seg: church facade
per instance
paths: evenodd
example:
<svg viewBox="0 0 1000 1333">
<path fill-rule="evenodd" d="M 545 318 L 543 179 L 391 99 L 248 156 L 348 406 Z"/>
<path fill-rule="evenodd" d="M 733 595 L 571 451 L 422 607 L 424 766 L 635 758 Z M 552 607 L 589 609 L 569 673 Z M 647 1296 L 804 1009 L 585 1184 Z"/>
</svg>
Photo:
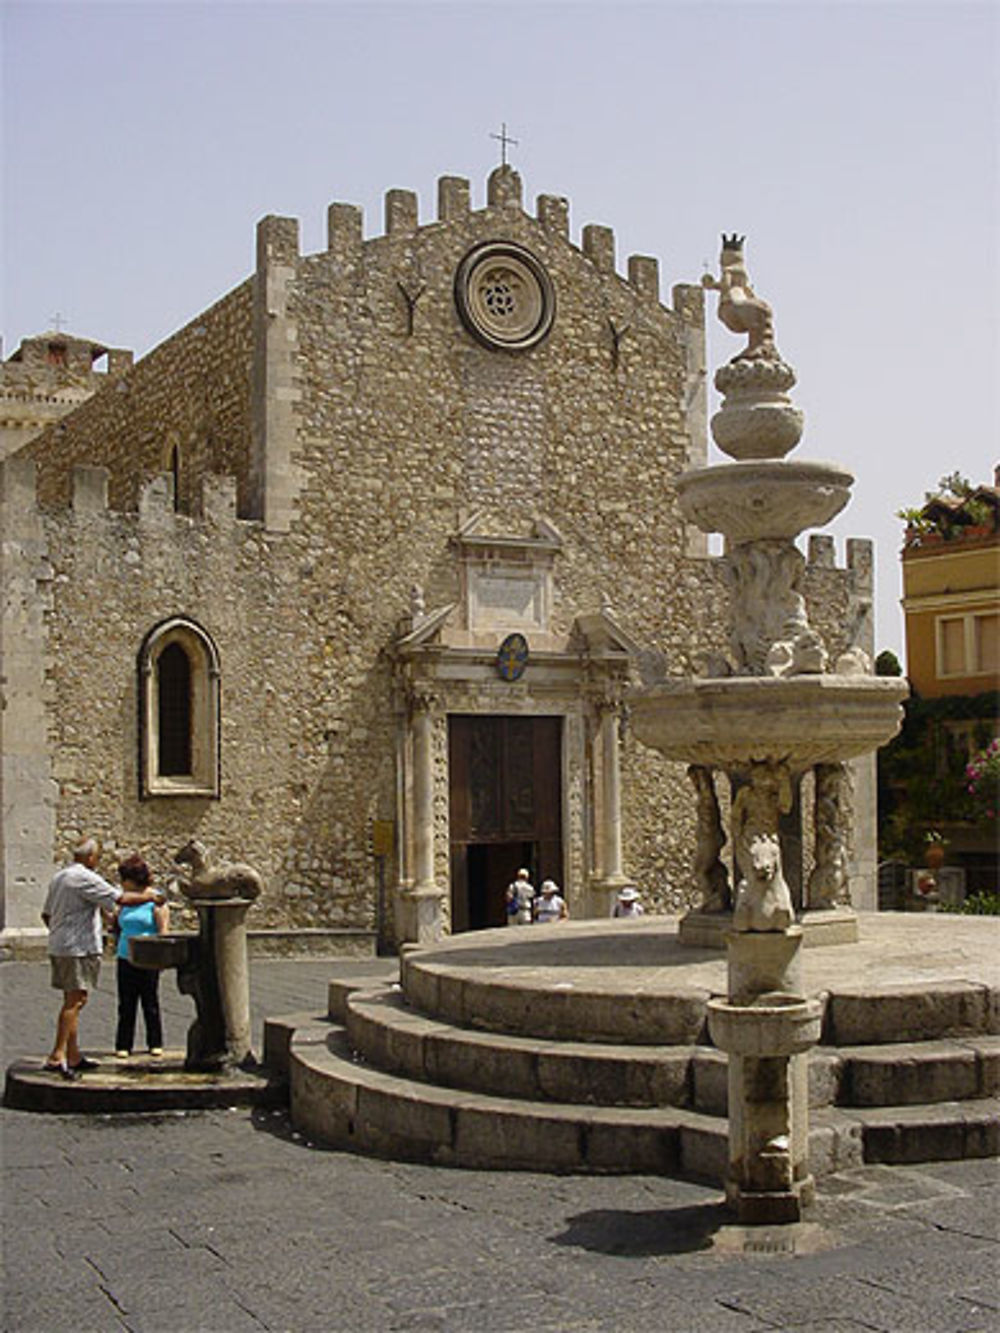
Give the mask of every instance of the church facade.
<svg viewBox="0 0 1000 1333">
<path fill-rule="evenodd" d="M 165 877 L 176 849 L 195 835 L 217 856 L 256 864 L 268 885 L 251 923 L 293 946 L 313 938 L 398 943 L 503 922 L 503 889 L 519 867 L 559 883 L 574 915 L 605 915 L 623 883 L 637 883 L 650 909 L 679 910 L 691 901 L 694 794 L 683 770 L 636 744 L 628 728 L 628 690 L 645 675 L 691 673 L 725 646 L 726 571 L 678 512 L 675 476 L 707 460 L 703 289 L 681 283 L 663 304 L 656 260 L 634 255 L 618 273 L 613 232 L 593 224 L 571 242 L 567 201 L 545 194 L 527 212 L 518 174 L 505 165 L 490 175 L 486 206 L 473 210 L 466 179 L 440 179 L 435 221 L 421 223 L 411 191 L 387 192 L 384 234 L 364 239 L 359 209 L 331 204 L 324 252 L 300 254 L 297 220 L 269 216 L 258 225 L 255 273 L 3 464 L 3 930 L 8 939 L 33 929 L 51 870 L 81 833 L 98 835 L 108 849 L 140 850 Z M 847 567 L 835 567 L 832 538 L 812 537 L 802 590 L 832 655 L 857 642 L 871 651 L 871 557 L 868 542 L 848 543 Z M 865 818 L 856 827 L 856 885 L 873 878 Z"/>
</svg>

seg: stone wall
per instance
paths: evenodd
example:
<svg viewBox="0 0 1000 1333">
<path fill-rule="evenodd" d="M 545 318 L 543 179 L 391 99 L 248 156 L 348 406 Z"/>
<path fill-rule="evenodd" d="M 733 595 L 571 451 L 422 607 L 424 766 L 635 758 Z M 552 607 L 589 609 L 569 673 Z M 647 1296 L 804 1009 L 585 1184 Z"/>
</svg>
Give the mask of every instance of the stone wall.
<svg viewBox="0 0 1000 1333">
<path fill-rule="evenodd" d="M 103 466 L 109 470 L 110 500 L 116 508 L 135 508 L 142 483 L 170 467 L 174 448 L 179 459 L 178 508 L 187 513 L 195 507 L 200 494 L 200 478 L 211 472 L 238 477 L 241 503 L 246 486 L 252 356 L 251 317 L 252 281 L 247 280 L 185 326 L 66 418 L 39 434 L 18 455 L 37 462 L 39 496 L 44 505 L 66 506 L 70 500 L 73 465 Z"/>
<path fill-rule="evenodd" d="M 633 255 L 624 278 L 614 270 L 614 235 L 604 227 L 584 227 L 579 248 L 569 240 L 566 201 L 542 195 L 533 218 L 520 208 L 520 183 L 510 171 L 492 177 L 488 207 L 470 212 L 468 182 L 442 180 L 437 221 L 418 227 L 415 196 L 395 189 L 386 196 L 387 234 L 363 242 L 360 212 L 343 204 L 330 207 L 328 251 L 300 257 L 294 219 L 265 219 L 259 231 L 257 273 L 137 364 L 130 374 L 21 451 L 8 476 L 19 497 L 11 531 L 11 608 L 46 593 L 20 671 L 25 762 L 19 807 L 48 810 L 51 859 L 60 859 L 80 833 L 94 833 L 116 849 L 140 849 L 164 875 L 174 850 L 194 833 L 215 853 L 256 863 L 269 883 L 251 924 L 272 929 L 374 926 L 380 890 L 399 881 L 397 857 L 375 860 L 371 829 L 396 817 L 400 714 L 389 651 L 418 584 L 430 609 L 456 600 L 458 573 L 449 539 L 472 513 L 481 513 L 481 531 L 522 533 L 544 515 L 563 536 L 554 574 L 553 633 L 568 634 L 575 617 L 609 603 L 617 622 L 676 674 L 689 674 L 706 651 L 721 649 L 727 595 L 717 565 L 678 514 L 673 482 L 679 471 L 705 461 L 703 307 L 700 287 L 677 287 L 671 309 L 660 304 L 655 261 Z M 147 632 L 171 615 L 192 617 L 211 638 L 221 659 L 221 800 L 170 796 L 139 800 L 136 654 Z M 654 908 L 677 909 L 690 899 L 693 804 L 684 772 L 631 740 L 626 723 L 623 750 L 623 861 Z M 556 316 L 549 338 L 528 352 L 495 351 L 478 343 L 461 324 L 453 295 L 455 268 L 473 244 L 499 238 L 525 246 L 546 266 L 556 291 Z M 806 573 L 815 624 L 838 646 L 849 622 L 854 573 L 834 570 L 826 547 Z M 180 448 L 178 504 L 163 469 Z M 4 624 L 6 653 L 20 621 L 11 609 Z M 4 831 L 6 849 L 18 832 L 13 818 Z"/>
</svg>

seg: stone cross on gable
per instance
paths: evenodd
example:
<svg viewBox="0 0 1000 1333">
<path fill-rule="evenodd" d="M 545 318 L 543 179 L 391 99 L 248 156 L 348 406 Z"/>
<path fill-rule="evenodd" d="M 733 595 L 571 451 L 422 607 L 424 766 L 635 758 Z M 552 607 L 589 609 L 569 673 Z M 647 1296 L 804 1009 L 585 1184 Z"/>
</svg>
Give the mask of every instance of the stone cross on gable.
<svg viewBox="0 0 1000 1333">
<path fill-rule="evenodd" d="M 490 137 L 501 142 L 501 166 L 507 166 L 507 149 L 508 145 L 518 146 L 519 141 L 507 135 L 506 128 L 506 123 L 502 122 L 501 130 L 500 134 L 491 133 Z"/>
<path fill-rule="evenodd" d="M 68 324 L 68 320 L 58 311 L 52 316 L 52 326 L 56 332 L 61 332 L 63 328 L 64 324 Z"/>
</svg>

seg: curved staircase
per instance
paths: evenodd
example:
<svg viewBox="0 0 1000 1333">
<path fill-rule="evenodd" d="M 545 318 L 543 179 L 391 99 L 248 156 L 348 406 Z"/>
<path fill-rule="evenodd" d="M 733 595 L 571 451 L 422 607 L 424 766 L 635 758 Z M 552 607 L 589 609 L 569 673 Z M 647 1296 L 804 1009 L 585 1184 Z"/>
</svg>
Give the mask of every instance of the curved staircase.
<svg viewBox="0 0 1000 1333">
<path fill-rule="evenodd" d="M 678 947 L 675 921 L 636 928 L 634 923 L 577 923 L 460 937 L 436 948 L 403 952 L 399 984 L 372 986 L 370 979 L 330 983 L 326 1016 L 297 1015 L 267 1021 L 266 1058 L 287 1074 L 293 1124 L 311 1139 L 390 1157 L 482 1168 L 687 1175 L 721 1182 L 727 1162 L 726 1056 L 709 1044 L 705 1015 L 708 997 L 725 991 L 725 962 L 716 955 Z M 1000 1051 L 998 990 L 986 980 L 936 975 L 917 982 L 895 979 L 882 921 L 868 948 L 887 980 L 873 986 L 854 945 L 810 950 L 807 987 L 824 1001 L 824 1041 L 810 1056 L 810 1166 L 816 1176 L 867 1162 L 905 1162 L 997 1154 Z M 985 949 L 972 972 L 989 974 L 990 940 L 971 934 Z M 905 937 L 893 946 L 905 960 L 909 944 Z"/>
</svg>

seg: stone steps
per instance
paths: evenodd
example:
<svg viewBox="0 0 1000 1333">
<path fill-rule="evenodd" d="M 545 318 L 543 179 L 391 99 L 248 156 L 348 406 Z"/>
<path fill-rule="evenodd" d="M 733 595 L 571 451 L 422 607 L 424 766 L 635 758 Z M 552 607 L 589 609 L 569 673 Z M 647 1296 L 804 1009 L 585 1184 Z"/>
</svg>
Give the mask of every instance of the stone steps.
<svg viewBox="0 0 1000 1333">
<path fill-rule="evenodd" d="M 352 1048 L 344 1027 L 312 1021 L 292 1029 L 288 1048 L 291 1115 L 296 1128 L 316 1141 L 392 1158 L 474 1168 L 609 1173 L 658 1173 L 721 1181 L 727 1165 L 727 1121 L 684 1106 L 628 1107 L 536 1100 L 436 1085 L 366 1064 Z M 1000 1150 L 998 1101 L 990 1098 L 911 1107 L 825 1108 L 812 1112 L 808 1164 L 817 1177 L 868 1162 L 903 1162 L 992 1155 Z"/>
<path fill-rule="evenodd" d="M 707 1038 L 707 1002 L 714 992 L 706 987 L 676 985 L 667 990 L 650 988 L 622 991 L 609 968 L 608 984 L 599 986 L 575 980 L 552 980 L 552 972 L 533 979 L 514 970 L 508 975 L 481 975 L 474 969 L 463 971 L 453 965 L 449 957 L 415 951 L 402 954 L 400 987 L 412 1005 L 423 1013 L 464 1027 L 551 1040 L 601 1040 L 632 1045 L 690 1045 Z"/>
<path fill-rule="evenodd" d="M 400 988 L 416 1010 L 462 1027 L 542 1039 L 604 1041 L 633 1045 L 689 1045 L 707 1042 L 707 1004 L 711 996 L 725 993 L 725 974 L 713 985 L 700 985 L 698 969 L 674 968 L 678 979 L 665 979 L 670 967 L 642 972 L 632 982 L 619 980 L 610 965 L 598 981 L 599 969 L 573 971 L 567 964 L 563 981 L 558 963 L 551 968 L 505 967 L 496 943 L 486 940 L 478 952 L 470 948 L 404 952 L 400 960 Z M 823 1004 L 823 1044 L 841 1047 L 957 1039 L 1000 1034 L 1000 988 L 980 982 L 949 978 L 920 983 L 852 985 L 848 979 L 812 987 L 809 993 Z M 338 1012 L 331 1003 L 331 1013 L 343 1016 L 343 991 Z M 551 952 L 552 940 L 538 941 L 539 953 L 546 944 Z M 527 955 L 534 939 L 517 953 Z"/>
<path fill-rule="evenodd" d="M 932 1104 L 989 1098 L 1000 1094 L 1000 1035 L 979 1035 L 962 1038 L 901 1042 L 857 1047 L 838 1047 L 840 1065 L 837 1103 L 859 1107 Z"/>
<path fill-rule="evenodd" d="M 445 1086 L 543 1101 L 579 1101 L 603 1105 L 692 1107 L 707 1114 L 726 1115 L 726 1056 L 711 1046 L 652 1046 L 542 1039 L 469 1030 L 412 1009 L 397 988 L 347 992 L 338 1008 L 350 1045 L 367 1063 L 386 1071 Z M 922 1104 L 990 1097 L 1000 1092 L 1000 1036 L 980 1036 L 961 1039 L 842 1048 L 820 1046 L 810 1053 L 810 1105 L 881 1106 Z"/>
<path fill-rule="evenodd" d="M 349 1044 L 369 1065 L 428 1083 L 537 1101 L 577 1101 L 608 1106 L 690 1106 L 692 1048 L 688 1046 L 647 1046 L 548 1039 L 471 1030 L 423 1014 L 408 1005 L 399 991 L 356 991 L 348 997 L 343 1015 Z"/>
<path fill-rule="evenodd" d="M 528 932 L 493 931 L 403 952 L 397 986 L 360 975 L 330 982 L 328 1021 L 305 1015 L 269 1024 L 289 1084 L 293 1122 L 317 1140 L 387 1156 L 466 1166 L 551 1171 L 658 1172 L 722 1181 L 728 1156 L 727 1059 L 707 1038 L 707 1003 L 727 987 L 726 962 L 715 953 L 678 946 L 675 926 L 661 922 L 627 931 L 586 921 Z M 911 1162 L 997 1153 L 1000 1069 L 1000 993 L 994 984 L 990 932 L 948 922 L 929 932 L 913 930 L 913 922 L 871 920 L 851 949 L 815 948 L 805 966 L 807 991 L 824 1005 L 821 1043 L 809 1053 L 809 1167 L 816 1176 L 868 1162 Z"/>
</svg>

